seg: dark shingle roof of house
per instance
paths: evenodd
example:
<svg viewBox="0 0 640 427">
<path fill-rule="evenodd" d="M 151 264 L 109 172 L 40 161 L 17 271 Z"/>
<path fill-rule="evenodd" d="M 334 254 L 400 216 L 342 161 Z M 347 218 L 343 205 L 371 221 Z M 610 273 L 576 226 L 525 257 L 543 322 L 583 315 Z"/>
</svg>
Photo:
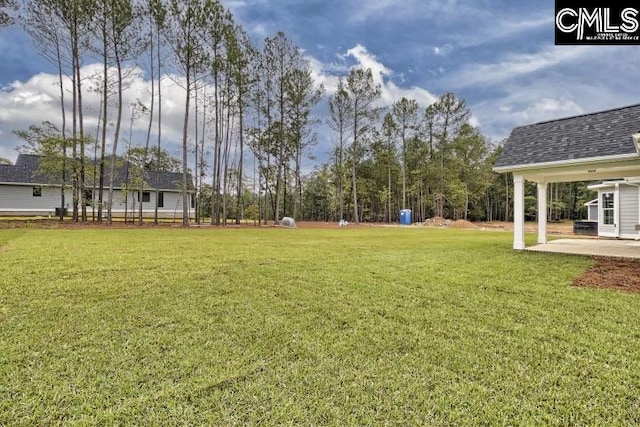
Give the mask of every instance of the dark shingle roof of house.
<svg viewBox="0 0 640 427">
<path fill-rule="evenodd" d="M 542 163 L 629 154 L 637 154 L 631 135 L 640 132 L 640 104 L 626 107 L 518 127 L 513 130 L 506 143 L 502 154 L 496 163 L 495 167 L 505 167 L 519 165 L 531 165 Z"/>
<path fill-rule="evenodd" d="M 0 165 L 0 182 L 32 183 L 37 184 L 44 184 L 49 182 L 46 177 L 37 173 L 39 166 L 40 156 L 33 155 L 19 154 L 17 159 L 15 165 Z"/>
<path fill-rule="evenodd" d="M 41 157 L 37 155 L 19 154 L 17 159 L 15 165 L 0 165 L 0 182 L 9 183 L 32 184 L 50 184 L 60 182 L 53 180 L 42 174 L 38 173 Z M 181 190 L 182 175 L 181 173 L 147 171 L 145 181 L 151 189 L 175 190 L 177 191 Z M 126 183 L 126 179 L 127 173 L 125 164 L 116 168 L 114 187 L 119 188 Z M 109 168 L 108 161 L 105 170 L 105 185 L 108 185 L 108 178 Z M 193 190 L 193 185 L 190 174 L 188 177 L 188 189 Z M 88 183 L 92 183 L 93 173 L 88 173 L 86 178 Z"/>
</svg>

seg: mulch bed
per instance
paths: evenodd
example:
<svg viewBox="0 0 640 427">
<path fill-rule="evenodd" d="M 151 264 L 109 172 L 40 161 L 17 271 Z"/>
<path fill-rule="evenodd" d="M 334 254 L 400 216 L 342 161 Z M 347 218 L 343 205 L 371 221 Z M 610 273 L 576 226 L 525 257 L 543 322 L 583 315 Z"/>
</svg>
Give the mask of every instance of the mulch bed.
<svg viewBox="0 0 640 427">
<path fill-rule="evenodd" d="M 573 284 L 576 286 L 601 288 L 619 290 L 630 292 L 640 292 L 640 260 L 618 259 L 612 258 L 596 257 L 594 265 L 588 269 L 579 277 L 574 280 Z"/>
</svg>

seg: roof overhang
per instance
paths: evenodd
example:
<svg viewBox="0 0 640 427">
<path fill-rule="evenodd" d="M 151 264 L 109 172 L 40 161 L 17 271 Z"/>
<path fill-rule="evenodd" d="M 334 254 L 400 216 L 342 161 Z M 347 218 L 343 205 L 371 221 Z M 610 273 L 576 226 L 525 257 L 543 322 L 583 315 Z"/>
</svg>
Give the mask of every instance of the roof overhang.
<svg viewBox="0 0 640 427">
<path fill-rule="evenodd" d="M 588 189 L 592 190 L 596 190 L 604 188 L 609 188 L 613 187 L 617 184 L 623 184 L 627 182 L 624 180 L 614 180 L 612 181 L 605 181 L 598 183 L 592 184 L 587 186 Z"/>
<path fill-rule="evenodd" d="M 601 182 L 592 184 L 587 187 L 592 190 L 596 190 L 602 188 L 609 188 L 621 184 L 633 186 L 640 186 L 640 177 L 628 177 L 623 179 L 606 181 Z"/>
<path fill-rule="evenodd" d="M 496 167 L 492 170 L 499 173 L 511 173 L 522 176 L 527 180 L 537 182 L 567 182 L 617 179 L 634 176 L 640 176 L 640 156 L 634 152 L 630 154 L 567 160 L 534 164 Z"/>
</svg>

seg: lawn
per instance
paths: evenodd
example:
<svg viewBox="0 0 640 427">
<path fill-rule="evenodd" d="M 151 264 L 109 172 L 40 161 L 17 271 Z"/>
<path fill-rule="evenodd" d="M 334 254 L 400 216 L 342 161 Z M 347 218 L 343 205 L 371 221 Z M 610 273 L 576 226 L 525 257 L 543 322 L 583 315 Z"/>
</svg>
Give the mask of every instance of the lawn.
<svg viewBox="0 0 640 427">
<path fill-rule="evenodd" d="M 356 229 L 170 229 L 0 230 L 0 398 L 0 425 L 100 424 L 137 425 L 627 425 L 640 423 L 640 294 L 571 287 L 572 280 L 592 263 L 588 258 L 532 253 L 513 253 L 510 233 L 498 232 L 383 227 Z"/>
</svg>

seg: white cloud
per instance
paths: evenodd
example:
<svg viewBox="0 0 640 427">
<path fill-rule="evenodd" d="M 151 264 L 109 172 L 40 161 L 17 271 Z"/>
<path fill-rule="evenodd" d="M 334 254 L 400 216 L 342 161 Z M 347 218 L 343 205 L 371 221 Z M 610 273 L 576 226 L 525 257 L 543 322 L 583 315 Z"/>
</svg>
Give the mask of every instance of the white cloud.
<svg viewBox="0 0 640 427">
<path fill-rule="evenodd" d="M 305 58 L 309 63 L 312 77 L 316 83 L 324 85 L 327 94 L 335 93 L 338 83 L 339 78 L 338 75 L 342 75 L 347 73 L 348 69 L 346 66 L 333 63 L 323 63 L 315 58 L 310 56 L 305 56 Z"/>
<path fill-rule="evenodd" d="M 583 109 L 573 100 L 565 97 L 543 97 L 530 103 L 525 104 L 521 104 L 519 108 L 512 105 L 505 106 L 508 112 L 515 121 L 522 123 L 535 123 L 548 120 L 577 115 L 584 113 Z"/>
<path fill-rule="evenodd" d="M 553 28 L 553 19 L 552 15 L 533 16 L 527 18 L 519 16 L 507 16 L 499 19 L 493 14 L 488 14 L 486 10 L 469 16 L 475 16 L 473 33 L 465 32 L 451 32 L 448 36 L 449 40 L 454 40 L 456 47 L 468 48 L 512 39 L 520 35 L 541 29 Z M 478 19 L 479 15 L 483 15 L 482 19 Z"/>
<path fill-rule="evenodd" d="M 365 22 L 373 18 L 381 18 L 387 20 L 400 20 L 419 17 L 425 19 L 434 15 L 444 15 L 468 9 L 465 5 L 463 1 L 455 0 L 405 0 L 401 2 L 394 0 L 369 0 L 365 1 L 351 0 L 349 2 L 353 12 L 350 17 L 350 21 L 359 23 Z"/>
<path fill-rule="evenodd" d="M 411 99 L 415 99 L 421 106 L 425 107 L 436 101 L 437 97 L 425 89 L 414 86 L 407 88 L 401 88 L 390 78 L 395 75 L 391 70 L 378 60 L 376 56 L 368 51 L 364 46 L 358 45 L 347 51 L 347 55 L 355 59 L 357 63 L 354 67 L 368 68 L 372 70 L 373 78 L 375 83 L 380 85 L 382 90 L 381 105 L 389 106 L 404 97 Z"/>
<path fill-rule="evenodd" d="M 15 149 L 20 143 L 13 131 L 26 129 L 32 125 L 38 125 L 45 121 L 50 121 L 61 129 L 62 119 L 60 104 L 60 91 L 57 75 L 40 73 L 23 82 L 17 81 L 4 88 L 0 93 L 0 130 L 2 137 L 0 144 L 0 156 L 14 159 L 18 156 Z M 180 140 L 184 113 L 184 90 L 173 80 L 166 75 L 162 77 L 163 107 L 163 139 L 172 147 Z M 126 69 L 125 89 L 123 95 L 123 109 L 119 143 L 119 147 L 124 147 L 129 137 L 129 128 L 131 124 L 131 105 L 140 102 L 149 108 L 151 100 L 151 81 L 145 80 L 142 70 L 135 68 Z M 100 113 L 101 95 L 95 89 L 99 84 L 97 76 L 101 75 L 101 64 L 92 64 L 81 68 L 83 79 L 83 105 L 85 133 L 95 137 Z M 143 144 L 142 134 L 147 130 L 148 120 L 145 116 L 133 121 L 133 144 Z M 108 113 L 108 144 L 112 143 L 116 119 L 115 98 L 111 95 Z M 71 119 L 72 105 L 70 81 L 66 80 L 64 84 L 65 92 L 65 106 L 67 117 L 67 133 L 71 133 L 72 125 Z M 157 129 L 157 107 L 153 130 Z M 169 149 L 175 155 L 175 149 Z M 113 68 L 109 73 L 114 74 Z"/>
<path fill-rule="evenodd" d="M 611 46 L 606 49 L 591 46 L 577 47 L 548 47 L 534 54 L 509 55 L 492 63 L 468 64 L 453 74 L 443 77 L 442 83 L 458 93 L 479 92 L 483 94 L 482 99 L 471 104 L 471 108 L 481 124 L 482 132 L 497 141 L 507 137 L 512 129 L 518 126 L 634 104 L 638 102 L 635 76 L 640 65 L 640 58 L 626 56 L 624 62 L 619 59 L 625 55 L 626 49 Z"/>
<path fill-rule="evenodd" d="M 593 49 L 589 46 L 577 46 L 575 47 L 550 47 L 538 52 L 530 54 L 511 54 L 497 62 L 481 64 L 474 63 L 465 65 L 456 72 L 446 77 L 449 86 L 461 88 L 472 86 L 482 86 L 499 85 L 519 77 L 526 77 L 537 72 L 563 64 L 577 61 L 593 53 Z"/>
<path fill-rule="evenodd" d="M 389 106 L 404 97 L 416 100 L 421 106 L 426 107 L 438 98 L 425 89 L 415 86 L 405 88 L 398 86 L 393 80 L 394 76 L 402 80 L 402 74 L 396 74 L 363 46 L 358 44 L 342 55 L 337 55 L 344 65 L 332 63 L 325 64 L 311 57 L 306 58 L 310 61 L 313 78 L 324 85 L 328 95 L 333 94 L 337 87 L 339 76 L 346 77 L 350 68 L 356 68 L 371 69 L 374 82 L 380 85 L 382 94 L 380 103 L 384 106 Z M 351 67 L 346 65 L 351 58 Z"/>
<path fill-rule="evenodd" d="M 508 137 L 510 130 L 518 126 L 582 114 L 586 112 L 596 111 L 601 108 L 585 109 L 580 104 L 578 100 L 574 99 L 568 94 L 555 94 L 550 91 L 522 91 L 509 95 L 504 98 L 488 100 L 472 106 L 473 112 L 481 126 L 482 132 L 496 142 Z"/>
</svg>

